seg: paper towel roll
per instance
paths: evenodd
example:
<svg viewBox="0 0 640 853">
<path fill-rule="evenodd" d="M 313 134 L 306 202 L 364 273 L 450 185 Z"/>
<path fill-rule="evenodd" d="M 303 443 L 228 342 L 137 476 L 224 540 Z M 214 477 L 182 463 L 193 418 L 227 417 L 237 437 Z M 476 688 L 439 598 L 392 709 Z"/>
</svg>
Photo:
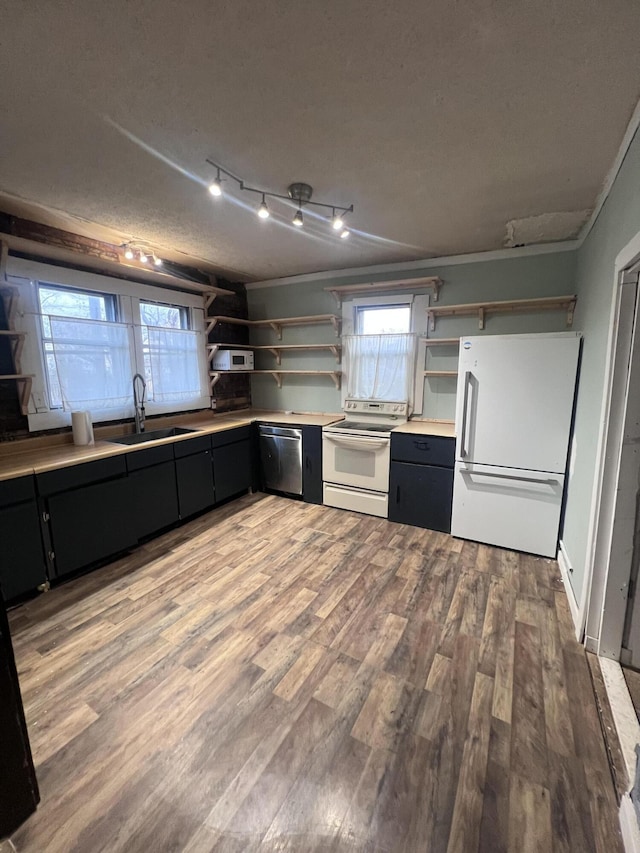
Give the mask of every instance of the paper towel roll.
<svg viewBox="0 0 640 853">
<path fill-rule="evenodd" d="M 73 439 L 75 445 L 84 446 L 94 444 L 94 438 L 90 411 L 73 411 L 71 415 Z"/>
</svg>

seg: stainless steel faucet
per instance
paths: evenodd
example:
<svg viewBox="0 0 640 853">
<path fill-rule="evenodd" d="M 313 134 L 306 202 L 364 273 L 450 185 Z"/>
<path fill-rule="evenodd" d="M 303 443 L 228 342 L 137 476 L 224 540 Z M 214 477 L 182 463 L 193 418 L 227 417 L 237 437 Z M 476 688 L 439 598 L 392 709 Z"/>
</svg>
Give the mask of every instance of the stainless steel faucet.
<svg viewBox="0 0 640 853">
<path fill-rule="evenodd" d="M 136 373 L 133 377 L 133 396 L 135 416 L 135 429 L 136 433 L 143 433 L 145 429 L 145 406 L 146 382 L 144 378 L 140 373 Z M 142 387 L 141 394 L 137 394 L 140 383 Z"/>
</svg>

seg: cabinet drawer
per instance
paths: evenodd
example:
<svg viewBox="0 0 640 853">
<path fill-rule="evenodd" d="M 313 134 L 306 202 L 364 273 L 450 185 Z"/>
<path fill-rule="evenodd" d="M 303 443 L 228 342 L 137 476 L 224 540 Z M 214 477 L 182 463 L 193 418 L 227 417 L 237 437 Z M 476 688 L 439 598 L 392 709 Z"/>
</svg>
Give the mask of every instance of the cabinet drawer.
<svg viewBox="0 0 640 853">
<path fill-rule="evenodd" d="M 135 451 L 127 454 L 126 459 L 127 470 L 131 472 L 169 461 L 173 461 L 174 455 L 173 446 L 169 444 Z"/>
<path fill-rule="evenodd" d="M 40 495 L 45 496 L 70 489 L 125 475 L 127 471 L 124 454 L 108 458 L 37 474 L 36 481 Z"/>
<path fill-rule="evenodd" d="M 225 430 L 211 434 L 211 441 L 213 448 L 222 446 L 240 441 L 249 439 L 251 429 L 250 425 Z"/>
<path fill-rule="evenodd" d="M 31 475 L 21 477 L 4 481 L 0 481 L 0 507 L 6 506 L 23 502 L 35 498 L 35 488 L 34 477 Z"/>
<path fill-rule="evenodd" d="M 206 435 L 175 442 L 173 445 L 174 454 L 176 459 L 185 457 L 211 450 L 211 440 L 209 435 Z"/>
<path fill-rule="evenodd" d="M 453 468 L 455 456 L 455 439 L 446 437 L 397 433 L 391 433 L 391 458 L 395 461 L 434 465 Z"/>
</svg>

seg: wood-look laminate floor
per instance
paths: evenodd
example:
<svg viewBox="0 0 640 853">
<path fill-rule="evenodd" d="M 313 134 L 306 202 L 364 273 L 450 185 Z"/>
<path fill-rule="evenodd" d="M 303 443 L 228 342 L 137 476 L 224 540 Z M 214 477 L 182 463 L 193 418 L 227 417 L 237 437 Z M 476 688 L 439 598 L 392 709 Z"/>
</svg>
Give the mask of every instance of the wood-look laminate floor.
<svg viewBox="0 0 640 853">
<path fill-rule="evenodd" d="M 26 853 L 269 851 L 406 851 L 422 853 L 491 851 L 605 853 L 621 851 L 615 799 L 584 650 L 574 641 L 568 606 L 555 563 L 373 518 L 270 496 L 247 496 L 160 538 L 118 562 L 57 589 L 12 612 L 15 648 L 42 797 L 40 809 L 12 838 L 17 849 Z"/>
</svg>

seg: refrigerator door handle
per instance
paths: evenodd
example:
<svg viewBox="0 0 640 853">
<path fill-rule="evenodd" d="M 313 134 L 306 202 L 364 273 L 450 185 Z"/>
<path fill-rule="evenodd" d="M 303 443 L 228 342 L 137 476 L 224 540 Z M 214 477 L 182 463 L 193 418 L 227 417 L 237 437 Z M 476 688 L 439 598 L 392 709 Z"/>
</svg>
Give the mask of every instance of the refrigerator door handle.
<svg viewBox="0 0 640 853">
<path fill-rule="evenodd" d="M 467 457 L 468 453 L 466 445 L 468 418 L 468 390 L 470 386 L 471 371 L 466 371 L 464 379 L 463 402 L 462 428 L 461 433 L 460 455 L 463 459 Z"/>
</svg>

